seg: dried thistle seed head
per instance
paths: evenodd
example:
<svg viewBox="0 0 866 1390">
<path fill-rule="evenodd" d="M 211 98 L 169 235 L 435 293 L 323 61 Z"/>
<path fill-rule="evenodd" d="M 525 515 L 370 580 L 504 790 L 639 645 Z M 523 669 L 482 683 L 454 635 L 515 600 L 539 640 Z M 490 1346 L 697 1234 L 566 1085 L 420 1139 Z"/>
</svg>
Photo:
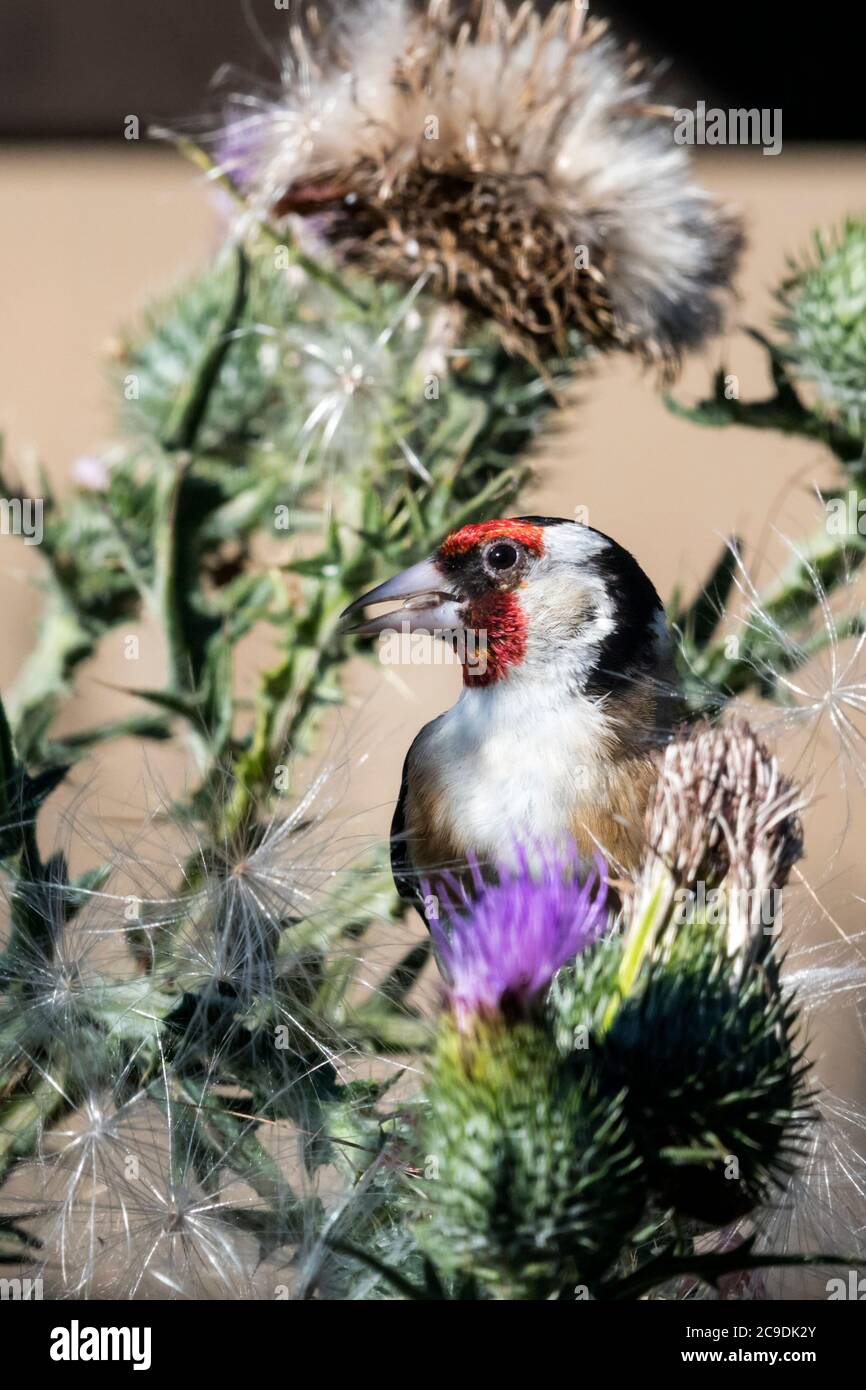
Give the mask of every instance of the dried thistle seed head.
<svg viewBox="0 0 866 1390">
<path fill-rule="evenodd" d="M 763 909 L 763 896 L 781 890 L 803 849 L 800 816 L 805 801 L 799 788 L 781 773 L 777 761 L 759 741 L 746 720 L 737 719 L 724 726 L 703 725 L 667 746 L 647 811 L 647 839 L 656 858 L 662 860 L 680 885 L 690 887 L 697 882 L 725 886 L 729 949 L 733 952 L 743 946 Z"/>
<path fill-rule="evenodd" d="M 223 134 L 224 166 L 264 214 L 302 216 L 345 258 L 377 276 L 415 281 L 425 275 L 430 289 L 494 321 L 509 341 L 532 357 L 562 350 L 572 328 L 601 348 L 621 346 L 669 366 L 721 326 L 720 292 L 728 288 L 742 240 L 739 225 L 690 179 L 685 151 L 646 100 L 650 89 L 633 57 L 619 52 L 600 22 L 586 21 L 584 6 L 560 2 L 542 19 L 531 3 L 514 12 L 503 0 L 431 0 L 420 12 L 404 0 L 371 0 L 347 19 L 329 21 L 327 43 L 309 11 L 306 31 L 295 25 L 281 92 L 273 103 L 238 97 Z"/>
<path fill-rule="evenodd" d="M 803 850 L 799 818 L 804 802 L 799 788 L 782 774 L 776 761 L 743 718 L 738 718 L 723 726 L 700 725 L 683 738 L 673 740 L 664 751 L 660 773 L 647 812 L 648 841 L 681 881 L 692 881 L 704 874 L 716 883 L 732 872 L 747 876 L 750 870 L 756 881 L 781 887 Z"/>
</svg>

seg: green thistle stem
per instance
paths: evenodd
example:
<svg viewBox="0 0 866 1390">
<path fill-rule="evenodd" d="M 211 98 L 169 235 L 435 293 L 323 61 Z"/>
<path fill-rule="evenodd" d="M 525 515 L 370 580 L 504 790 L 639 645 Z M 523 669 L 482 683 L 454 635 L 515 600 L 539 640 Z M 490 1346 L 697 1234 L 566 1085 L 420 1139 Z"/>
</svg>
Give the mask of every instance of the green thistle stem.
<svg viewBox="0 0 866 1390">
<path fill-rule="evenodd" d="M 774 388 L 773 394 L 760 401 L 744 401 L 729 393 L 727 370 L 723 367 L 714 376 L 713 395 L 692 406 L 685 406 L 670 395 L 665 397 L 665 404 L 672 414 L 697 424 L 717 428 L 736 426 L 770 430 L 823 443 L 844 465 L 855 465 L 864 459 L 864 440 L 827 416 L 819 415 L 804 404 L 790 373 L 784 350 L 755 329 L 749 329 L 749 335 L 764 348 L 768 356 Z"/>
<path fill-rule="evenodd" d="M 198 368 L 167 426 L 163 447 L 168 451 L 194 451 L 210 399 L 231 346 L 233 337 L 246 307 L 249 281 L 249 263 L 244 249 L 238 246 L 235 251 L 236 274 L 232 297 L 223 321 L 218 327 L 202 355 Z"/>
<path fill-rule="evenodd" d="M 667 925 L 675 882 L 672 874 L 660 860 L 656 860 L 655 876 L 648 887 L 641 893 L 640 906 L 630 922 L 625 934 L 622 954 L 617 974 L 617 992 L 611 997 L 603 1016 L 602 1031 L 609 1029 L 623 1000 L 631 994 L 660 934 Z"/>
<path fill-rule="evenodd" d="M 84 661 L 92 657 L 96 644 L 96 637 L 58 587 L 51 583 L 39 626 L 35 645 L 5 698 L 6 706 L 25 758 L 31 744 L 35 744 L 52 721 L 61 697 L 66 693 L 72 673 Z M 30 728 L 34 719 L 39 727 Z"/>
<path fill-rule="evenodd" d="M 73 1108 L 62 1090 L 63 1080 L 62 1075 L 51 1078 L 44 1076 L 34 1081 L 28 1080 L 27 1087 L 6 1103 L 0 1111 L 0 1183 L 4 1180 L 10 1169 L 18 1159 L 30 1155 L 39 1143 L 47 1123 L 68 1112 Z"/>
</svg>

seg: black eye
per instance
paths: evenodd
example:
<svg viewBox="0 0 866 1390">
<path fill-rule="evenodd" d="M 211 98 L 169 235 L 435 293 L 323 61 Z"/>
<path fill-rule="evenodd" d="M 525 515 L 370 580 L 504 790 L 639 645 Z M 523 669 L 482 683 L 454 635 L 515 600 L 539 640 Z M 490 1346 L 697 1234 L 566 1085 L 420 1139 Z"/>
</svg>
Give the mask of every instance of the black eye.
<svg viewBox="0 0 866 1390">
<path fill-rule="evenodd" d="M 508 542 L 499 542 L 489 547 L 485 554 L 485 561 L 489 568 L 498 571 L 503 571 L 513 568 L 519 558 L 519 553 L 516 547 Z"/>
</svg>

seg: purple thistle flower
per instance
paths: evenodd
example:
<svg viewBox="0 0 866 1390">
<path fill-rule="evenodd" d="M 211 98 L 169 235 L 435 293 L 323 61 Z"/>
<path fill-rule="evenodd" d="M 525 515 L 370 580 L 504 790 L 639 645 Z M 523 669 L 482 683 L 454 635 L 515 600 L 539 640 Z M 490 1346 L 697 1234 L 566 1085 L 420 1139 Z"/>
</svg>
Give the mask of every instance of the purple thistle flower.
<svg viewBox="0 0 866 1390">
<path fill-rule="evenodd" d="M 230 117 L 220 133 L 216 151 L 216 164 L 231 180 L 238 189 L 245 191 L 256 177 L 262 157 L 263 148 L 268 136 L 268 126 L 261 113 L 253 111 Z"/>
<path fill-rule="evenodd" d="M 474 856 L 469 856 L 473 889 L 472 896 L 449 871 L 436 878 L 433 892 L 448 921 L 430 920 L 430 929 L 449 999 L 460 1027 L 474 1015 L 499 1011 L 506 1005 L 525 1013 L 532 1001 L 544 990 L 560 967 L 597 939 L 607 923 L 607 867 L 602 857 L 596 854 L 594 864 L 581 880 L 579 874 L 582 864 L 575 845 L 564 854 L 538 849 L 532 866 L 525 846 L 516 847 L 516 868 L 497 865 L 495 882 L 486 882 Z M 430 884 L 422 885 L 426 897 L 431 893 Z"/>
</svg>

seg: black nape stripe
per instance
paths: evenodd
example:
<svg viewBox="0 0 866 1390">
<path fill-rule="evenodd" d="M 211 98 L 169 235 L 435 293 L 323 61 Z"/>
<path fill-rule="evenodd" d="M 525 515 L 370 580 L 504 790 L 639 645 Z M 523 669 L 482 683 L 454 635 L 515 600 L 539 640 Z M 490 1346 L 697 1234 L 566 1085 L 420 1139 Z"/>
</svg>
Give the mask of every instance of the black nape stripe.
<svg viewBox="0 0 866 1390">
<path fill-rule="evenodd" d="M 607 591 L 613 602 L 614 629 L 600 645 L 596 662 L 585 686 L 588 693 L 599 694 L 620 688 L 630 682 L 636 668 L 651 661 L 653 655 L 648 645 L 650 627 L 657 615 L 665 611 L 655 587 L 632 555 L 608 536 L 609 547 L 593 557 L 593 565 L 604 580 Z"/>
</svg>

